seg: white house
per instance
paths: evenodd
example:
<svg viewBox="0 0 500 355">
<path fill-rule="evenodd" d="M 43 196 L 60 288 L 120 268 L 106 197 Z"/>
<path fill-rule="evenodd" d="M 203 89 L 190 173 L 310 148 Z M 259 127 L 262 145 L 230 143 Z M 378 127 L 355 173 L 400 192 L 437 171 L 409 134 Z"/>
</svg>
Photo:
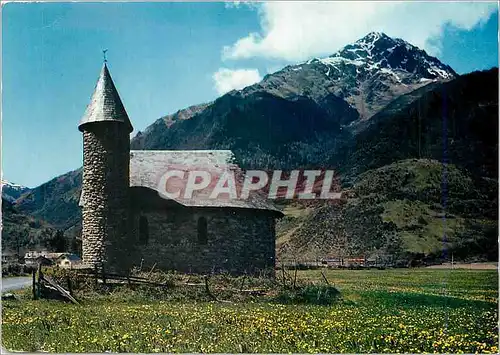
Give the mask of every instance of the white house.
<svg viewBox="0 0 500 355">
<path fill-rule="evenodd" d="M 63 268 L 70 268 L 76 265 L 81 263 L 81 261 L 80 257 L 75 254 L 67 253 L 66 253 L 58 257 L 56 261 L 56 265 Z"/>
</svg>

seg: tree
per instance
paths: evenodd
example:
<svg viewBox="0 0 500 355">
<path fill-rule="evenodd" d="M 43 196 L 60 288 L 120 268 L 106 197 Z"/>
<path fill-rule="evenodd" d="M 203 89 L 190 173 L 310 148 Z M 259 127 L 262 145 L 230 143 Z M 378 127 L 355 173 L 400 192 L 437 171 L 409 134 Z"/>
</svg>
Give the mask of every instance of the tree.
<svg viewBox="0 0 500 355">
<path fill-rule="evenodd" d="M 67 243 L 66 239 L 62 230 L 57 230 L 52 238 L 48 240 L 47 245 L 49 249 L 55 252 L 65 252 L 67 249 Z"/>
<path fill-rule="evenodd" d="M 81 256 L 81 249 L 82 245 L 81 240 L 80 240 L 75 237 L 71 239 L 70 249 L 69 251 L 74 254 Z"/>
</svg>

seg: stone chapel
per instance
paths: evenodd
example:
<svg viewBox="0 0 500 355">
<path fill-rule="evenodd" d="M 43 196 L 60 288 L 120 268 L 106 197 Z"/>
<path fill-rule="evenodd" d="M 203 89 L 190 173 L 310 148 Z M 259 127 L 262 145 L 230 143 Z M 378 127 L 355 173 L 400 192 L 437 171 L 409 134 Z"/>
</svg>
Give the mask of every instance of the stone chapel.
<svg viewBox="0 0 500 355">
<path fill-rule="evenodd" d="M 126 271 L 135 266 L 151 267 L 155 264 L 157 269 L 196 273 L 228 272 L 233 274 L 273 272 L 275 263 L 275 221 L 283 214 L 265 199 L 259 196 L 246 200 L 168 199 L 157 192 L 158 175 L 170 166 L 202 166 L 215 169 L 222 164 L 237 169 L 232 152 L 226 150 L 130 151 L 130 137 L 133 127 L 115 86 L 105 61 L 100 74 L 92 98 L 78 127 L 83 135 L 83 177 L 80 204 L 82 211 L 82 255 L 83 263 L 116 271 Z"/>
</svg>

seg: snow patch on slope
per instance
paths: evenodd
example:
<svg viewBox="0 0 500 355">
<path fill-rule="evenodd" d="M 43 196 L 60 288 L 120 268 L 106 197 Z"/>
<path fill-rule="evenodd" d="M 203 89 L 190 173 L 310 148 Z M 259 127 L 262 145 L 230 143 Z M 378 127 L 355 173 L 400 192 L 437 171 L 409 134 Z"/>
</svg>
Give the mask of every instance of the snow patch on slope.
<svg viewBox="0 0 500 355">
<path fill-rule="evenodd" d="M 348 45 L 341 50 L 326 58 L 314 58 L 296 66 L 293 71 L 302 70 L 304 65 L 310 65 L 319 63 L 328 67 L 325 71 L 326 76 L 331 76 L 331 68 L 343 74 L 341 68 L 344 66 L 355 66 L 357 74 L 367 74 L 374 75 L 379 72 L 392 76 L 399 82 L 401 82 L 401 78 L 397 71 L 401 71 L 411 74 L 416 75 L 429 80 L 437 79 L 448 80 L 453 78 L 454 74 L 450 68 L 444 65 L 435 58 L 429 56 L 422 50 L 401 39 L 393 39 L 380 32 L 373 32 L 352 44 Z M 424 67 L 417 72 L 415 68 L 408 70 L 411 64 L 410 62 L 418 62 L 419 68 Z M 401 56 L 401 59 L 394 60 L 395 55 Z M 388 64 L 391 59 L 392 65 Z"/>
<path fill-rule="evenodd" d="M 2 197 L 11 202 L 15 201 L 16 199 L 26 192 L 30 190 L 30 189 L 22 185 L 12 183 L 6 180 L 0 180 L 0 184 L 2 193 Z"/>
</svg>

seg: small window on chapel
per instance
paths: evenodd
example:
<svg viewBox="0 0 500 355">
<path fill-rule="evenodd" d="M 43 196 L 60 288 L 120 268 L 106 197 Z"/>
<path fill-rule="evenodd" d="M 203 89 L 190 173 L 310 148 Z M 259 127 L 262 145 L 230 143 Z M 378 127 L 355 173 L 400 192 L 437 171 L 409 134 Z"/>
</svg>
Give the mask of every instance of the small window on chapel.
<svg viewBox="0 0 500 355">
<path fill-rule="evenodd" d="M 198 239 L 198 243 L 203 245 L 207 244 L 207 221 L 205 217 L 200 217 L 198 218 L 197 229 Z"/>
<path fill-rule="evenodd" d="M 141 216 L 139 220 L 139 240 L 141 244 L 147 244 L 148 242 L 149 237 L 148 222 L 147 218 L 145 216 Z"/>
</svg>

